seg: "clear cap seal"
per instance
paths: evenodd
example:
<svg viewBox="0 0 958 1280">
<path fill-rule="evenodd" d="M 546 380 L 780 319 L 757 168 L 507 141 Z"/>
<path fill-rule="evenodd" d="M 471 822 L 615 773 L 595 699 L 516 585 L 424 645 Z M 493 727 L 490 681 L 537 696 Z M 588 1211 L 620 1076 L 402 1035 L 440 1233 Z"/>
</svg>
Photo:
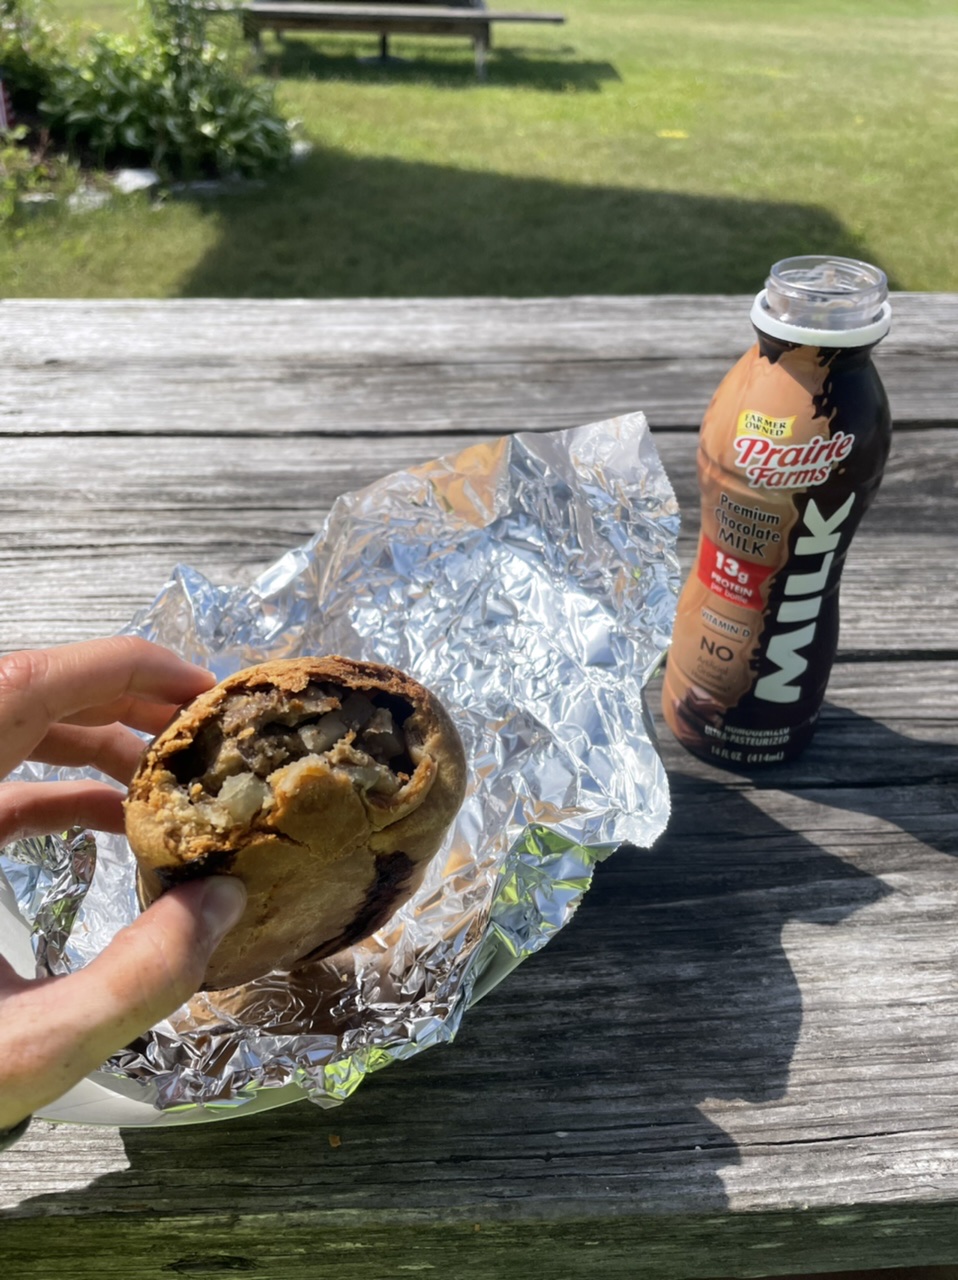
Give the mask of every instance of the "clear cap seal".
<svg viewBox="0 0 958 1280">
<path fill-rule="evenodd" d="M 890 329 L 891 319 L 887 277 L 880 268 L 859 260 L 821 255 L 808 255 L 784 259 L 773 265 L 764 290 L 757 295 L 751 313 L 752 323 L 761 331 L 781 340 L 823 347 L 850 347 L 870 345 L 884 337 Z"/>
</svg>

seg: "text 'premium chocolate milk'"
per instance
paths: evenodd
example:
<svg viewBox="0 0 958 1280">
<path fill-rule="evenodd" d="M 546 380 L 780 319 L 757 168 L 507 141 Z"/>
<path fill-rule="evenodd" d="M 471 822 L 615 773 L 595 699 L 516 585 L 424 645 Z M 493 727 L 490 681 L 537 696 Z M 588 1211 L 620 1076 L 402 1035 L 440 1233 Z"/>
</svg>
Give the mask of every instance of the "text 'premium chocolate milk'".
<svg viewBox="0 0 958 1280">
<path fill-rule="evenodd" d="M 777 763 L 796 757 L 812 737 L 837 645 L 839 580 L 852 535 L 879 486 L 892 435 L 887 399 L 871 359 L 872 349 L 891 327 L 886 278 L 875 266 L 843 258 L 797 257 L 776 263 L 750 314 L 759 339 L 722 381 L 705 415 L 700 433 L 698 458 L 702 525 L 696 562 L 680 596 L 664 684 L 663 711 L 670 728 L 689 750 L 721 764 L 748 766 Z"/>
</svg>

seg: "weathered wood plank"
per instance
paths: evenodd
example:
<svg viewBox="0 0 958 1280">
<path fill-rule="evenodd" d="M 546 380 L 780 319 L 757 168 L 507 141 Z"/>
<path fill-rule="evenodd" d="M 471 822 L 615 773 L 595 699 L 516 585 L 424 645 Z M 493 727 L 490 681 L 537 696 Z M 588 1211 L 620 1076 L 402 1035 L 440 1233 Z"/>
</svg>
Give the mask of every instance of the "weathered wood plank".
<svg viewBox="0 0 958 1280">
<path fill-rule="evenodd" d="M 613 1280 L 634 1280 L 639 1258 L 643 1274 L 666 1280 L 716 1276 L 717 1272 L 743 1277 L 780 1274 L 783 1267 L 797 1267 L 804 1274 L 826 1267 L 854 1271 L 847 1280 L 876 1280 L 861 1266 L 888 1267 L 912 1261 L 918 1245 L 930 1259 L 953 1257 L 951 1226 L 955 1206 L 942 1206 L 923 1214 L 903 1205 L 892 1214 L 864 1206 L 844 1213 L 770 1214 L 725 1217 L 709 1213 L 672 1223 L 667 1237 L 660 1223 L 620 1215 L 598 1222 L 581 1220 L 573 1204 L 561 1222 L 490 1222 L 479 1209 L 464 1220 L 450 1215 L 443 1223 L 365 1223 L 349 1217 L 329 1227 L 318 1227 L 308 1215 L 291 1213 L 272 1224 L 240 1218 L 153 1217 L 141 1211 L 122 1218 L 100 1217 L 72 1233 L 69 1258 L 71 1280 L 164 1280 L 177 1275 L 217 1276 L 245 1272 L 263 1280 L 312 1280 L 334 1274 L 338 1280 L 391 1280 L 417 1273 L 457 1280 L 497 1280 L 516 1274 L 592 1280 L 598 1270 Z M 7 1223 L 3 1237 L 6 1256 L 22 1280 L 47 1280 L 64 1258 L 50 1243 L 52 1223 Z M 888 1271 L 888 1280 L 956 1280 L 953 1268 L 926 1270 Z"/>
<path fill-rule="evenodd" d="M 5 378 L 0 394 L 0 432 L 298 433 L 481 432 L 560 428 L 642 407 L 654 425 L 694 428 L 722 375 L 753 338 L 748 323 L 748 299 L 670 298 L 320 302 L 79 302 L 5 301 L 0 346 Z M 958 341 L 958 298 L 954 295 L 899 295 L 895 330 L 878 351 L 879 360 L 898 424 L 956 421 L 958 405 L 947 359 Z"/>
<path fill-rule="evenodd" d="M 254 3 L 242 7 L 243 32 L 248 35 L 264 30 L 282 31 L 286 30 L 348 32 L 394 35 L 413 34 L 419 35 L 481 37 L 488 31 L 488 23 L 483 15 L 468 15 L 468 11 L 451 11 L 444 13 L 436 7 L 419 11 L 385 10 L 364 12 L 353 6 L 337 7 L 330 11 L 312 8 L 310 4 Z"/>
<path fill-rule="evenodd" d="M 306 28 L 311 26 L 348 31 L 364 30 L 400 33 L 407 31 L 429 34 L 446 34 L 452 31 L 469 34 L 491 22 L 562 24 L 565 20 L 560 14 L 482 9 L 431 4 L 391 4 L 387 7 L 371 3 L 361 5 L 332 3 L 316 4 L 309 0 L 305 4 L 294 0 L 253 0 L 239 9 L 244 15 L 258 20 L 267 27 L 271 18 L 281 18 L 283 27 L 299 21 Z"/>
<path fill-rule="evenodd" d="M 314 363 L 366 362 L 415 363 L 446 360 L 457 354 L 464 362 L 511 359 L 558 361 L 587 357 L 612 361 L 642 357 L 682 360 L 695 353 L 735 360 L 753 336 L 748 317 L 752 297 L 744 295 L 603 296 L 599 297 L 315 300 L 206 299 L 134 300 L 0 299 L 4 321 L 1 351 L 18 368 L 69 357 L 116 366 L 119 351 L 135 360 L 186 361 L 188 366 L 279 356 L 304 357 Z M 958 342 L 958 294 L 898 294 L 893 295 L 895 318 L 891 335 L 877 348 L 882 358 L 892 350 L 953 356 Z"/>
<path fill-rule="evenodd" d="M 218 582 L 248 582 L 274 558 L 308 538 L 318 527 L 336 496 L 404 466 L 463 447 L 463 437 L 390 436 L 377 441 L 299 438 L 279 444 L 273 437 L 194 438 L 186 448 L 177 438 L 91 436 L 66 450 L 60 437 L 6 439 L 0 503 L 0 648 L 8 650 L 115 631 L 156 594 L 177 561 L 189 563 Z M 922 429 L 899 437 L 881 491 L 852 548 L 843 583 L 842 649 L 848 651 L 954 651 L 958 624 L 958 603 L 942 567 L 950 563 L 952 541 L 947 513 L 954 503 L 956 468 L 941 463 L 953 443 L 948 429 Z M 684 565 L 690 564 L 697 521 L 694 441 L 686 433 L 659 431 L 655 441 L 686 516 L 681 548 Z"/>
<path fill-rule="evenodd" d="M 905 788 L 906 806 L 910 803 L 908 788 L 916 784 L 938 785 L 958 773 L 958 756 L 954 748 L 958 694 L 958 668 L 953 661 L 890 661 L 846 662 L 839 659 L 833 669 L 820 724 L 809 750 L 786 768 L 761 775 L 761 787 L 786 787 L 796 797 L 831 791 L 847 790 L 847 803 L 859 814 L 869 814 L 871 788 L 878 788 L 880 811 L 907 825 L 927 820 L 941 840 L 953 826 L 952 801 L 944 792 L 945 810 L 903 818 L 896 788 Z M 675 744 L 659 713 L 660 687 L 653 683 L 648 691 L 668 769 L 692 779 L 698 800 L 686 795 L 682 803 L 708 828 L 707 809 L 729 787 L 752 790 L 749 775 L 695 762 Z"/>
<path fill-rule="evenodd" d="M 70 1276 L 80 1280 L 167 1280 L 176 1275 L 220 1276 L 239 1272 L 270 1280 L 311 1280 L 330 1271 L 340 1280 L 394 1280 L 410 1274 L 437 1275 L 447 1280 L 499 1280 L 509 1275 L 561 1276 L 563 1280 L 592 1280 L 598 1269 L 614 1280 L 634 1280 L 639 1257 L 643 1275 L 661 1277 L 766 1276 L 792 1265 L 806 1275 L 831 1265 L 849 1272 L 848 1280 L 877 1280 L 858 1266 L 891 1267 L 913 1259 L 918 1239 L 931 1258 L 952 1258 L 949 1223 L 954 1206 L 941 1206 L 932 1217 L 903 1206 L 893 1215 L 865 1207 L 848 1213 L 809 1213 L 800 1220 L 772 1213 L 722 1220 L 673 1218 L 665 1236 L 660 1225 L 619 1216 L 598 1225 L 570 1213 L 562 1222 L 488 1222 L 477 1212 L 471 1221 L 449 1220 L 440 1224 L 371 1224 L 360 1230 L 351 1220 L 322 1229 L 300 1215 L 289 1215 L 272 1228 L 243 1216 L 224 1222 L 142 1215 L 85 1222 L 76 1244 L 69 1244 Z M 50 1223 L 14 1222 L 4 1229 L 5 1254 L 24 1280 L 47 1280 L 61 1256 L 50 1251 Z M 954 1267 L 921 1270 L 888 1271 L 888 1280 L 955 1280 Z M 671 1265 L 677 1251 L 681 1253 L 681 1271 Z"/>
<path fill-rule="evenodd" d="M 233 541 L 222 530 L 202 541 L 184 532 L 140 546 L 132 544 L 124 530 L 110 541 L 102 529 L 94 532 L 89 543 L 78 542 L 76 526 L 60 542 L 52 535 L 40 550 L 0 553 L 0 651 L 66 642 L 115 632 L 155 596 L 179 559 L 221 583 L 247 583 L 276 556 L 301 539 L 274 531 L 264 543 L 264 531 L 237 530 Z M 945 536 L 912 538 L 903 551 L 885 552 L 878 543 L 856 545 L 843 579 L 840 651 L 846 655 L 916 654 L 955 654 L 958 605 L 937 568 L 949 551 Z"/>
<path fill-rule="evenodd" d="M 802 760 L 751 780 L 705 766 L 662 737 L 675 803 L 669 830 L 651 853 L 621 852 L 604 865 L 572 924 L 469 1016 L 455 1045 L 377 1075 L 341 1111 L 321 1112 L 307 1104 L 189 1132 L 145 1133 L 38 1125 L 0 1164 L 0 1246 L 12 1272 L 29 1280 L 61 1272 L 65 1237 L 46 1218 L 69 1221 L 69 1269 L 78 1280 L 247 1272 L 274 1279 L 395 1277 L 412 1269 L 489 1280 L 508 1274 L 629 1277 L 693 1277 L 947 1261 L 958 1255 L 956 911 L 958 880 L 955 606 L 946 571 L 952 557 L 955 433 L 926 426 L 956 420 L 953 380 L 958 296 L 898 300 L 896 333 L 880 354 L 898 415 L 911 406 L 876 506 L 855 543 L 843 587 L 843 647 L 818 735 Z M 742 299 L 575 299 L 346 303 L 3 303 L 0 354 L 11 374 L 0 399 L 5 468 L 0 500 L 0 647 L 57 641 L 112 630 L 154 593 L 177 558 L 225 581 L 242 581 L 314 530 L 336 495 L 398 466 L 459 447 L 468 433 L 575 424 L 627 407 L 661 408 L 659 447 L 684 508 L 695 513 L 693 427 L 718 377 L 750 338 Z M 172 438 L 153 438 L 162 404 Z M 703 354 L 690 363 L 679 355 L 694 337 Z M 355 429 L 375 433 L 375 443 L 336 436 Z M 90 432 L 81 443 L 51 432 Z M 688 564 L 693 517 L 681 545 Z"/>
<path fill-rule="evenodd" d="M 538 1274 L 583 1275 L 599 1256 L 609 1276 L 633 1277 L 636 1247 L 663 1278 L 948 1260 L 958 1246 L 954 1117 L 958 1098 L 958 1008 L 953 921 L 958 902 L 954 792 L 958 726 L 928 700 L 900 729 L 918 740 L 937 736 L 940 776 L 887 786 L 795 787 L 791 770 L 775 770 L 744 791 L 713 784 L 718 774 L 668 745 L 676 809 L 668 834 L 648 854 L 621 852 L 605 865 L 571 925 L 469 1016 L 455 1045 L 379 1074 L 339 1111 L 319 1112 L 308 1104 L 199 1131 L 143 1133 L 37 1126 L 0 1166 L 5 1254 L 25 1277 L 44 1275 L 58 1248 L 42 1220 L 54 1216 L 78 1224 L 70 1264 L 79 1280 L 111 1273 L 121 1241 L 126 1275 L 144 1279 L 185 1271 L 247 1270 L 284 1280 L 334 1258 L 340 1277 L 399 1275 L 398 1266 L 430 1264 L 446 1275 L 501 1276 L 506 1256 L 516 1268 L 529 1233 L 540 1233 Z M 916 700 L 880 679 L 867 684 L 867 710 L 888 723 L 907 717 Z M 857 726 L 838 713 L 821 731 L 867 766 Z M 482 1238 L 465 1242 L 450 1270 L 450 1239 L 462 1229 Z M 948 666 L 942 691 L 946 702 L 958 682 L 958 664 Z M 568 1261 L 549 1250 L 563 1231 Z"/>
</svg>

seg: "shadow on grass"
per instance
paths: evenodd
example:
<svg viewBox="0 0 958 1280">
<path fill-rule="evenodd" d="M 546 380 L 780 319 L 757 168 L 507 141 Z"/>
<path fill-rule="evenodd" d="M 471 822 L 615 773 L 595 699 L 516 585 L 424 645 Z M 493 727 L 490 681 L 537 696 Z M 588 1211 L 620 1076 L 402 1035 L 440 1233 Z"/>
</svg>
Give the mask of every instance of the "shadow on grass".
<svg viewBox="0 0 958 1280">
<path fill-rule="evenodd" d="M 263 189 L 210 203 L 207 214 L 219 223 L 218 242 L 181 284 L 182 296 L 284 297 L 523 296 L 598 294 L 748 292 L 763 280 L 771 263 L 791 254 L 826 253 L 875 259 L 866 245 L 830 213 L 812 204 L 755 201 L 613 187 L 590 187 L 392 159 L 359 158 L 337 150 L 320 150 Z"/>
<path fill-rule="evenodd" d="M 378 49 L 378 36 L 349 42 L 285 36 L 282 41 L 274 40 L 266 44 L 261 64 L 266 75 L 286 79 L 333 80 L 372 84 L 428 84 L 447 89 L 475 89 L 477 81 L 471 43 L 464 43 L 462 48 L 431 49 L 392 37 L 390 43 L 390 60 L 383 65 L 375 56 Z M 604 82 L 621 80 L 616 68 L 608 62 L 584 60 L 575 56 L 576 50 L 567 46 L 544 53 L 544 49 L 513 46 L 498 48 L 494 45 L 488 64 L 488 82 L 496 87 L 519 87 L 550 92 L 599 92 Z"/>
</svg>

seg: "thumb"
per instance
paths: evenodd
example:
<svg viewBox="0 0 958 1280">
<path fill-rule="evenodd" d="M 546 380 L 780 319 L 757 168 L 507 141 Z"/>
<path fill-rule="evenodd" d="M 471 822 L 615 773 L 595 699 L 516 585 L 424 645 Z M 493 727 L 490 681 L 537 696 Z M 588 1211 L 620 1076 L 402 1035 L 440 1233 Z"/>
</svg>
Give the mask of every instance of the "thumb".
<svg viewBox="0 0 958 1280">
<path fill-rule="evenodd" d="M 246 903 L 246 887 L 236 878 L 219 876 L 198 880 L 167 893 L 117 936 L 91 964 L 69 977 L 32 981 L 17 979 L 9 972 L 0 973 L 4 997 L 0 1011 L 0 1129 L 53 1100 L 182 1004 L 200 985 L 210 957 L 218 942 L 241 917 Z"/>
<path fill-rule="evenodd" d="M 78 1015 L 82 1012 L 90 1039 L 90 1051 L 100 1061 L 173 1012 L 199 988 L 211 956 L 221 939 L 239 920 L 247 903 L 244 883 L 234 877 L 214 876 L 195 881 L 166 893 L 132 924 L 119 932 L 110 944 L 92 963 L 71 977 L 71 1003 Z"/>
</svg>

